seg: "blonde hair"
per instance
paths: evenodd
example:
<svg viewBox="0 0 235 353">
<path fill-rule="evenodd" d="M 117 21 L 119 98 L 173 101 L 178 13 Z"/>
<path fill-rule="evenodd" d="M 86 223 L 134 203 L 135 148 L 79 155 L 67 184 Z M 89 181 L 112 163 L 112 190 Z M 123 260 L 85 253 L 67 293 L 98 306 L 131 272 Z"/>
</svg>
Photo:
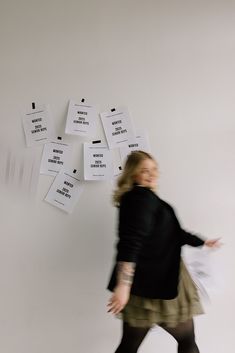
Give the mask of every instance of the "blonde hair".
<svg viewBox="0 0 235 353">
<path fill-rule="evenodd" d="M 143 160 L 150 159 L 156 162 L 152 156 L 148 153 L 143 151 L 132 151 L 128 156 L 122 173 L 119 177 L 117 183 L 117 187 L 113 195 L 113 204 L 117 207 L 119 207 L 121 199 L 123 195 L 123 194 L 132 189 L 134 182 L 134 178 L 137 173 L 140 164 Z"/>
</svg>

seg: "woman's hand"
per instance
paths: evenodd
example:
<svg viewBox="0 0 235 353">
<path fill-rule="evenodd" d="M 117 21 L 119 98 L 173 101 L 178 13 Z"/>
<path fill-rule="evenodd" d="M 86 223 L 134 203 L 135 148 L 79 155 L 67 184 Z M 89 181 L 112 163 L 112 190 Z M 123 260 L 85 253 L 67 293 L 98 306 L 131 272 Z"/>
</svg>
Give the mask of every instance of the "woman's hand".
<svg viewBox="0 0 235 353">
<path fill-rule="evenodd" d="M 204 244 L 205 245 L 208 247 L 213 248 L 219 248 L 224 244 L 219 241 L 220 239 L 221 238 L 217 238 L 215 239 L 207 239 Z"/>
<path fill-rule="evenodd" d="M 120 284 L 118 285 L 117 285 L 112 296 L 109 301 L 108 305 L 108 312 L 110 312 L 114 314 L 118 314 L 124 308 L 128 301 L 130 296 L 130 286 L 129 286 L 125 284 Z"/>
</svg>

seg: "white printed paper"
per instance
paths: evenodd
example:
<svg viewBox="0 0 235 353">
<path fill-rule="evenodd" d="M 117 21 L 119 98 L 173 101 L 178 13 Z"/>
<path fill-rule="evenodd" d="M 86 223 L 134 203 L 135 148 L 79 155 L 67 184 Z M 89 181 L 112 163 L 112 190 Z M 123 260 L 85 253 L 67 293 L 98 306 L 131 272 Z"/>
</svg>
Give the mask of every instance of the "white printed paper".
<svg viewBox="0 0 235 353">
<path fill-rule="evenodd" d="M 116 188 L 118 179 L 119 177 L 122 173 L 122 167 L 119 165 L 115 164 L 114 167 L 114 173 L 113 177 L 111 181 L 111 184 L 113 188 Z"/>
<path fill-rule="evenodd" d="M 55 133 L 53 125 L 49 105 L 42 105 L 23 113 L 22 116 L 23 125 L 25 133 L 26 141 L 27 146 L 30 147 L 34 145 L 43 144 L 55 138 Z"/>
<path fill-rule="evenodd" d="M 127 142 L 133 140 L 135 136 L 134 128 L 128 111 L 126 108 L 121 108 L 117 109 L 113 109 L 107 112 L 100 113 L 102 123 L 108 144 L 110 149 L 120 147 L 127 144 Z"/>
<path fill-rule="evenodd" d="M 107 145 L 100 143 L 84 143 L 84 180 L 110 180 L 113 176 L 113 167 L 111 151 L 108 149 Z"/>
<path fill-rule="evenodd" d="M 71 213 L 73 210 L 78 200 L 83 189 L 83 183 L 82 183 L 78 172 L 73 173 L 73 170 L 61 170 L 55 178 L 53 183 L 47 195 L 46 196 L 45 200 L 51 204 L 61 209 L 66 212 Z"/>
<path fill-rule="evenodd" d="M 150 153 L 150 149 L 149 140 L 146 132 L 141 132 L 137 134 L 137 135 L 134 139 L 130 140 L 126 146 L 120 147 L 120 154 L 122 162 L 123 164 L 126 159 L 126 158 L 132 151 L 136 151 L 140 150 L 145 152 Z"/>
<path fill-rule="evenodd" d="M 65 134 L 72 134 L 84 136 L 93 136 L 95 133 L 98 117 L 97 109 L 93 106 L 82 100 L 81 103 L 70 100 L 69 105 L 66 123 Z"/>
<path fill-rule="evenodd" d="M 182 255 L 186 266 L 192 278 L 198 289 L 200 295 L 203 300 L 208 300 L 213 292 L 215 288 L 215 273 L 212 268 L 211 261 L 211 257 L 213 250 L 206 247 L 201 248 L 201 247 L 197 248 L 188 246 L 183 248 L 183 252 Z"/>
<path fill-rule="evenodd" d="M 72 153 L 72 145 L 57 141 L 52 141 L 50 142 L 45 144 L 44 147 L 41 163 L 40 173 L 43 174 L 54 176 L 56 176 L 61 169 L 64 168 L 68 168 Z"/>
<path fill-rule="evenodd" d="M 112 155 L 113 169 L 113 176 L 111 180 L 111 182 L 112 188 L 116 188 L 117 180 L 120 175 L 122 172 L 122 165 L 120 157 L 120 153 L 119 149 L 116 148 L 111 150 Z"/>
</svg>

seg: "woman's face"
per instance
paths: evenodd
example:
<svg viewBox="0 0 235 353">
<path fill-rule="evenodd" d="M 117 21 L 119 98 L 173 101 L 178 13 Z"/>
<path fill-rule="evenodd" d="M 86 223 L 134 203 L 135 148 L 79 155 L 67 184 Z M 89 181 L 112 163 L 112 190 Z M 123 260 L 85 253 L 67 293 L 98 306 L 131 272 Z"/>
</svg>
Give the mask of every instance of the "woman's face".
<svg viewBox="0 0 235 353">
<path fill-rule="evenodd" d="M 153 189 L 157 188 L 156 187 L 158 172 L 157 165 L 155 161 L 151 159 L 146 159 L 142 161 L 139 166 L 136 174 L 134 178 L 134 181 L 139 185 L 147 187 Z"/>
</svg>

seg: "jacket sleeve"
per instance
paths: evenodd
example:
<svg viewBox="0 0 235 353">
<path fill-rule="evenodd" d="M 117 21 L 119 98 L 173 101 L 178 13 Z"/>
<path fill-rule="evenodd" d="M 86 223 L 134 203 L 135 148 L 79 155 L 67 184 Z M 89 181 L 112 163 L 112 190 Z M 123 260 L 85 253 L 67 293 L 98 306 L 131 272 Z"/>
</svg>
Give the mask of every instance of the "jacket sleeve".
<svg viewBox="0 0 235 353">
<path fill-rule="evenodd" d="M 117 245 L 117 261 L 134 262 L 136 263 L 145 237 L 150 233 L 153 220 L 153 216 L 154 202 L 152 192 L 148 189 L 143 187 L 139 187 L 135 190 L 133 190 L 126 195 L 124 195 L 123 201 L 121 205 L 119 223 L 119 241 Z"/>
<path fill-rule="evenodd" d="M 203 239 L 203 238 L 189 232 L 181 228 L 180 231 L 180 235 L 181 245 L 189 245 L 194 247 L 203 246 L 206 239 Z"/>
</svg>

